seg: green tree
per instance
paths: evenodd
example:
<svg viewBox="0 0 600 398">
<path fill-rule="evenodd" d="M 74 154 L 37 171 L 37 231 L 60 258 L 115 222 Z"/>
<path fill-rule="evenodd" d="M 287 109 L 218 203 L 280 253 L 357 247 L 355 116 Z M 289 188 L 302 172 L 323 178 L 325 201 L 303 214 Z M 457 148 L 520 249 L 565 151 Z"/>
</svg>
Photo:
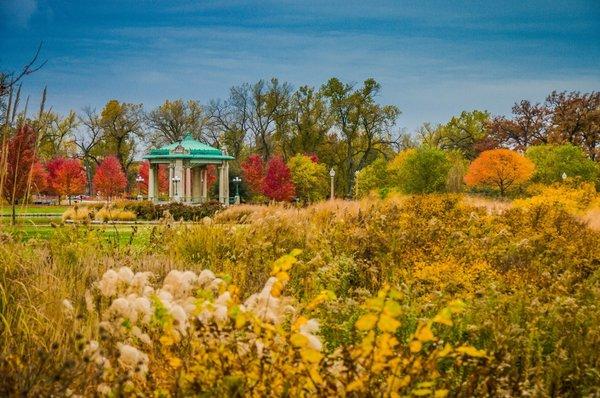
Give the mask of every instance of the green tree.
<svg viewBox="0 0 600 398">
<path fill-rule="evenodd" d="M 302 153 L 317 154 L 321 160 L 326 156 L 328 151 L 325 146 L 327 142 L 327 136 L 332 124 L 331 116 L 322 94 L 307 86 L 302 86 L 293 94 L 291 102 L 291 119 L 289 131 L 289 135 L 282 144 L 282 150 L 284 154 Z"/>
<path fill-rule="evenodd" d="M 296 196 L 304 203 L 316 202 L 325 198 L 328 183 L 329 179 L 325 165 L 318 163 L 315 159 L 305 155 L 298 154 L 294 156 L 288 161 L 288 165 L 296 191 Z"/>
<path fill-rule="evenodd" d="M 256 151 L 261 154 L 265 162 L 274 154 L 276 147 L 276 140 L 288 126 L 290 113 L 289 107 L 292 89 L 288 83 L 280 83 L 277 78 L 273 78 L 268 82 L 261 80 L 252 86 L 250 90 L 250 98 L 248 110 L 248 127 L 254 138 L 254 143 L 256 147 Z"/>
<path fill-rule="evenodd" d="M 419 132 L 423 143 L 431 146 L 435 146 L 441 149 L 449 151 L 453 150 L 460 151 L 467 159 L 474 159 L 480 151 L 479 144 L 485 142 L 488 135 L 488 128 L 490 117 L 489 113 L 485 111 L 474 110 L 469 112 L 464 111 L 458 116 L 453 116 L 448 123 L 440 125 L 435 128 L 428 124 L 423 125 Z"/>
<path fill-rule="evenodd" d="M 444 191 L 451 164 L 447 157 L 445 152 L 438 148 L 426 146 L 423 146 L 411 151 L 401 163 L 398 169 L 401 190 L 406 193 L 428 193 Z"/>
<path fill-rule="evenodd" d="M 241 159 L 244 150 L 249 128 L 250 110 L 251 97 L 250 96 L 250 85 L 246 83 L 239 86 L 235 86 L 230 89 L 229 97 L 225 101 L 217 100 L 211 100 L 207 107 L 207 114 L 209 118 L 209 122 L 206 131 L 210 144 L 219 147 L 225 145 L 232 156 L 237 159 Z"/>
<path fill-rule="evenodd" d="M 356 196 L 360 198 L 367 196 L 371 192 L 377 190 L 381 196 L 384 196 L 393 181 L 390 180 L 388 173 L 388 162 L 382 157 L 380 157 L 367 166 L 362 169 L 357 173 L 355 182 Z"/>
<path fill-rule="evenodd" d="M 203 108 L 197 101 L 191 100 L 185 102 L 181 99 L 173 101 L 167 100 L 162 104 L 147 114 L 145 118 L 147 125 L 154 131 L 150 139 L 153 146 L 159 146 L 175 142 L 181 141 L 186 133 L 191 133 L 193 137 L 202 141 L 206 141 L 204 134 L 204 129 L 208 122 L 208 118 L 205 113 Z"/>
<path fill-rule="evenodd" d="M 593 182 L 597 180 L 599 173 L 598 164 L 591 160 L 586 154 L 582 148 L 571 144 L 563 145 L 542 145 L 530 147 L 526 152 L 526 156 L 535 164 L 536 168 L 532 180 L 541 183 L 550 184 L 561 180 L 564 172 L 567 177 L 577 177 L 585 181 L 589 181 Z"/>
<path fill-rule="evenodd" d="M 43 160 L 48 160 L 57 157 L 70 157 L 74 156 L 77 148 L 75 144 L 73 134 L 78 125 L 78 120 L 76 115 L 72 110 L 68 115 L 63 117 L 51 111 L 45 111 L 38 116 L 37 124 L 39 133 L 38 156 Z"/>
<path fill-rule="evenodd" d="M 137 141 L 143 138 L 142 121 L 142 105 L 138 104 L 122 103 L 116 100 L 109 100 L 105 106 L 96 122 L 98 123 L 102 133 L 101 140 L 95 149 L 105 155 L 113 155 L 114 153 L 129 179 L 132 179 L 134 172 L 132 168 L 136 151 Z"/>
<path fill-rule="evenodd" d="M 373 79 L 364 80 L 363 86 L 356 89 L 353 84 L 345 84 L 336 78 L 331 78 L 321 89 L 321 93 L 326 100 L 333 118 L 333 125 L 339 147 L 337 151 L 340 170 L 338 181 L 342 181 L 345 194 L 349 196 L 352 192 L 354 173 L 373 161 L 378 155 L 388 153 L 390 147 L 398 143 L 398 137 L 394 138 L 391 129 L 395 124 L 400 112 L 397 107 L 390 105 L 381 105 L 374 101 L 382 86 Z"/>
</svg>

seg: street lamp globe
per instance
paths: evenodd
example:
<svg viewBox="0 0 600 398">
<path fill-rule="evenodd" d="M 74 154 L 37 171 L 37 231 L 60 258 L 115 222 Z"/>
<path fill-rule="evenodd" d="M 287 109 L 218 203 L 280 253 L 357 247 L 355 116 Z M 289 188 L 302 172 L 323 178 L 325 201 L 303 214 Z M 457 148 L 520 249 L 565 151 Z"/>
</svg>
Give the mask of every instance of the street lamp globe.
<svg viewBox="0 0 600 398">
<path fill-rule="evenodd" d="M 333 167 L 332 167 L 329 172 L 329 174 L 332 178 L 335 177 L 336 172 L 335 171 Z"/>
</svg>

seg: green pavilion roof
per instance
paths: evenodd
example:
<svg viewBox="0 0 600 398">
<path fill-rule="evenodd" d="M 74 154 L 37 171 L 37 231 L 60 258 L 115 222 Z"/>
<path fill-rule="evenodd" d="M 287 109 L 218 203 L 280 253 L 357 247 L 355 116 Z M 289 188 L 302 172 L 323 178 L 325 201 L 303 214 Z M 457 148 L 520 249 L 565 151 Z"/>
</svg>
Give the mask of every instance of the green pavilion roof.
<svg viewBox="0 0 600 398">
<path fill-rule="evenodd" d="M 146 159 L 187 159 L 210 160 L 233 160 L 234 158 L 228 155 L 224 155 L 222 151 L 218 149 L 205 144 L 192 138 L 191 134 L 187 134 L 180 142 L 173 143 L 157 149 L 150 150 L 149 154 L 143 157 Z"/>
</svg>

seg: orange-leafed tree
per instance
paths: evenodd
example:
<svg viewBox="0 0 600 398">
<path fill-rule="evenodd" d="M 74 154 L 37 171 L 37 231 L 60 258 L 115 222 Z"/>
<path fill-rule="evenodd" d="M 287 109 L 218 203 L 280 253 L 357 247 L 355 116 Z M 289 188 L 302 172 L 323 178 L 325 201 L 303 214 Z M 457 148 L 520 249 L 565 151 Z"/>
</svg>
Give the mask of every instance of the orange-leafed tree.
<svg viewBox="0 0 600 398">
<path fill-rule="evenodd" d="M 93 181 L 94 186 L 97 192 L 108 200 L 123 193 L 127 186 L 127 179 L 122 167 L 116 156 L 108 156 L 99 165 L 94 176 Z"/>
<path fill-rule="evenodd" d="M 81 161 L 77 159 L 73 159 L 57 158 L 48 164 L 49 174 L 49 184 L 51 191 L 60 197 L 67 196 L 70 204 L 71 204 L 71 196 L 83 193 L 85 191 L 87 180 L 85 169 Z"/>
<path fill-rule="evenodd" d="M 29 194 L 43 190 L 45 187 L 47 175 L 43 167 L 38 161 L 35 150 L 36 136 L 34 131 L 29 125 L 24 124 L 17 131 L 7 142 L 5 147 L 4 170 L 0 170 L 0 187 L 2 195 L 5 201 L 11 205 L 12 209 L 12 223 L 15 224 L 16 218 L 16 205 L 25 201 Z"/>
<path fill-rule="evenodd" d="M 504 196 L 508 190 L 529 180 L 533 174 L 535 167 L 533 163 L 528 159 L 516 152 L 508 149 L 493 149 L 481 153 L 470 165 L 464 179 L 468 186 L 490 186 L 498 188 L 501 196 Z"/>
</svg>

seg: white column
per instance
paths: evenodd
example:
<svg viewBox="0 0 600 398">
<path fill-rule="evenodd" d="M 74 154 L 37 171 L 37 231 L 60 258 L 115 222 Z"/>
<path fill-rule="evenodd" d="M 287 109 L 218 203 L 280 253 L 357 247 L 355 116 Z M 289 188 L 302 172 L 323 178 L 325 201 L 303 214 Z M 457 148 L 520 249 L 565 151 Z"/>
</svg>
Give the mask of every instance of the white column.
<svg viewBox="0 0 600 398">
<path fill-rule="evenodd" d="M 188 164 L 185 168 L 185 199 L 183 199 L 187 202 L 191 202 L 192 200 L 192 184 L 191 169 Z"/>
<path fill-rule="evenodd" d="M 168 167 L 169 171 L 169 176 L 168 180 L 169 186 L 169 200 L 172 201 L 173 201 L 174 197 L 174 184 L 172 180 L 174 175 L 174 166 L 171 162 Z"/>
<path fill-rule="evenodd" d="M 148 184 L 147 188 L 148 200 L 154 202 L 155 198 L 155 167 L 154 163 L 149 165 L 148 180 Z"/>
<path fill-rule="evenodd" d="M 201 201 L 202 193 L 202 187 L 201 170 L 198 166 L 191 169 L 192 191 L 192 202 L 197 203 Z"/>
<path fill-rule="evenodd" d="M 224 187 L 224 166 L 222 163 L 218 168 L 219 189 L 219 202 L 223 204 L 225 204 L 225 199 L 224 194 L 225 196 Z"/>
<path fill-rule="evenodd" d="M 223 184 L 224 182 L 225 202 L 225 206 L 229 206 L 229 195 L 230 197 L 229 188 L 229 166 L 228 162 L 224 162 L 224 179 Z"/>
<path fill-rule="evenodd" d="M 181 201 L 181 199 L 185 194 L 184 187 L 185 181 L 184 177 L 183 162 L 181 159 L 175 159 L 174 177 L 178 177 L 179 181 L 176 185 L 176 191 L 174 195 L 174 201 Z"/>
<path fill-rule="evenodd" d="M 202 193 L 203 201 L 204 203 L 208 202 L 208 196 L 209 198 L 208 189 L 208 170 L 206 165 L 202 170 Z"/>
</svg>

